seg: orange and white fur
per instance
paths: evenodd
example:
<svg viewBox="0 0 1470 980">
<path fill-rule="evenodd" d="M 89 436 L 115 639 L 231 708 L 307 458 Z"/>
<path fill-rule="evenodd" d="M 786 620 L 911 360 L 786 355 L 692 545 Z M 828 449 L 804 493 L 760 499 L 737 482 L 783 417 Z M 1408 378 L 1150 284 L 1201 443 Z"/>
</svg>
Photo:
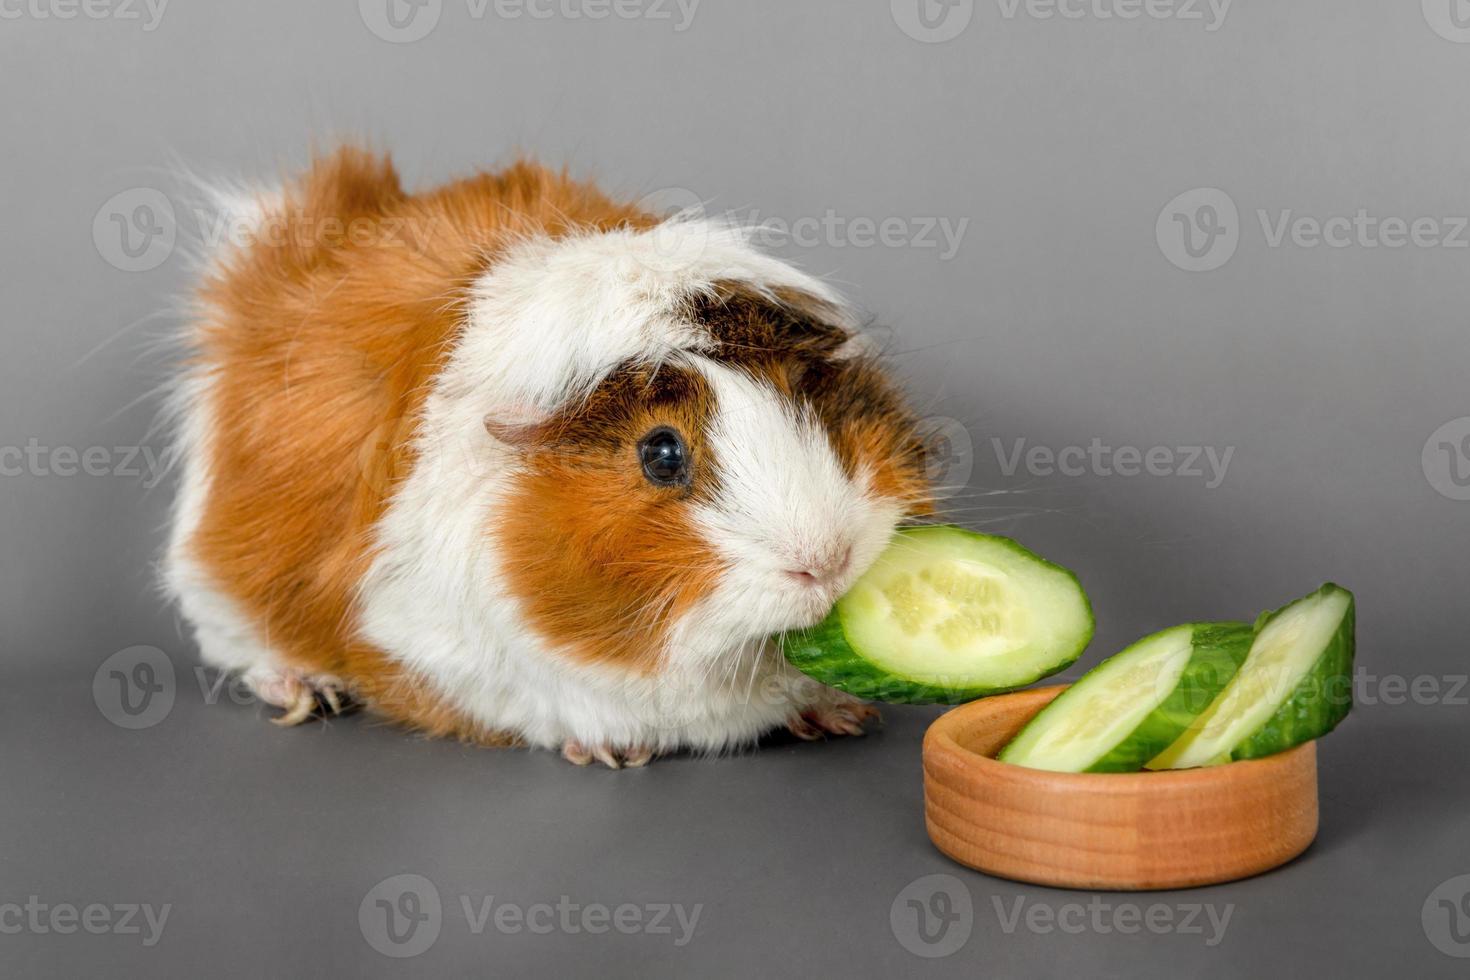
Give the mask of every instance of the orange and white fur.
<svg viewBox="0 0 1470 980">
<path fill-rule="evenodd" d="M 404 191 L 388 159 L 348 147 L 323 158 L 279 189 L 219 195 L 232 227 L 270 231 L 226 240 L 206 260 L 173 405 L 182 470 L 164 576 L 208 664 L 237 674 L 291 724 L 351 699 L 416 730 L 488 743 L 558 748 L 572 762 L 636 766 L 671 750 L 721 752 L 785 725 L 802 737 L 861 732 L 873 709 L 794 673 L 767 637 L 815 622 L 886 545 L 897 523 L 929 508 L 911 413 L 856 333 L 853 315 L 825 284 L 755 249 L 738 227 L 684 216 L 664 222 L 562 175 L 525 162 L 416 194 Z"/>
</svg>

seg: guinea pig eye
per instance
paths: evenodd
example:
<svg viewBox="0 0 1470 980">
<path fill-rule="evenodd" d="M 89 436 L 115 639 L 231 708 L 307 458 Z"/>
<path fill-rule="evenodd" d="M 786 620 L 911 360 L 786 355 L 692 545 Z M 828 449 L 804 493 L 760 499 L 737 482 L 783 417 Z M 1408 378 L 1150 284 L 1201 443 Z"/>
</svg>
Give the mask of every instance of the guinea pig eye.
<svg viewBox="0 0 1470 980">
<path fill-rule="evenodd" d="M 645 435 L 638 445 L 638 454 L 643 473 L 652 484 L 663 486 L 687 485 L 689 481 L 687 451 L 683 440 L 677 431 L 669 428 L 658 428 Z"/>
</svg>

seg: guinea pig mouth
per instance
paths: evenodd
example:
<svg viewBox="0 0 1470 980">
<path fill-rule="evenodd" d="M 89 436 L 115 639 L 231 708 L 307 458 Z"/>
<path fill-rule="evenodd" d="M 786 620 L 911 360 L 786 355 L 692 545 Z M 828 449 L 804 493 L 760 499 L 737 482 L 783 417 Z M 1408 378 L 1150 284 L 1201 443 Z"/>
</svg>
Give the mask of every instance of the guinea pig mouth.
<svg viewBox="0 0 1470 980">
<path fill-rule="evenodd" d="M 790 624 L 785 628 L 792 629 L 801 629 L 816 625 L 827 616 L 840 594 L 833 584 L 801 582 L 788 589 L 790 596 Z"/>
</svg>

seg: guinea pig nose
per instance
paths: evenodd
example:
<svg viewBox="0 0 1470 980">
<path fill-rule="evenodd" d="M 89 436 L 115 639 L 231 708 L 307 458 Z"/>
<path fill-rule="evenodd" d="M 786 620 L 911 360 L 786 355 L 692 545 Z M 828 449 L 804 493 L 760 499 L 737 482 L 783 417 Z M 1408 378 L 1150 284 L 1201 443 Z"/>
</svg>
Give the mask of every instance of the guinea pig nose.
<svg viewBox="0 0 1470 980">
<path fill-rule="evenodd" d="M 798 567 L 786 569 L 786 575 L 802 585 L 814 585 L 825 584 L 842 576 L 848 569 L 851 563 L 852 549 L 850 543 L 839 552 L 834 553 L 825 560 L 811 563 Z"/>
</svg>

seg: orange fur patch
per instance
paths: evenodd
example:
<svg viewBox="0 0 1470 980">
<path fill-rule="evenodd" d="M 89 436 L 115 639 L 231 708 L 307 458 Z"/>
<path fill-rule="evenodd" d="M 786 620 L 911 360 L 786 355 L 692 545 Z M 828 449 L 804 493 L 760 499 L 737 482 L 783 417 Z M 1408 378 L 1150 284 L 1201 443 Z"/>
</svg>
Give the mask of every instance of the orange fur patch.
<svg viewBox="0 0 1470 980">
<path fill-rule="evenodd" d="M 504 572 L 533 628 L 585 660 L 617 664 L 646 674 L 658 664 L 668 623 L 713 590 L 720 567 L 693 524 L 689 505 L 713 492 L 713 460 L 702 434 L 713 406 L 707 382 L 693 371 L 667 366 L 660 369 L 624 368 L 602 383 L 588 399 L 546 423 L 526 457 L 526 469 L 495 525 L 506 557 Z M 686 487 L 654 486 L 643 477 L 636 449 L 642 436 L 663 425 L 678 431 L 686 443 L 692 483 Z"/>
</svg>

